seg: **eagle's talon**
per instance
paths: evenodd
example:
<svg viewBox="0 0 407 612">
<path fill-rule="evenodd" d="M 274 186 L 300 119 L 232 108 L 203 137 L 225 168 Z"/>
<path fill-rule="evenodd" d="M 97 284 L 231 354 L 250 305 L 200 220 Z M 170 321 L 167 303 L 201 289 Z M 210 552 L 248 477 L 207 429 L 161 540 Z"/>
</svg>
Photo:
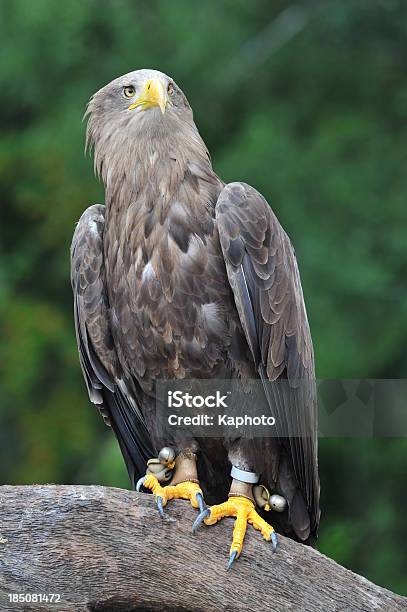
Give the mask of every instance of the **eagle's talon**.
<svg viewBox="0 0 407 612">
<path fill-rule="evenodd" d="M 160 496 L 156 496 L 156 502 L 159 513 L 162 519 L 166 518 L 165 517 L 165 514 L 163 508 L 163 498 Z"/>
<path fill-rule="evenodd" d="M 200 513 L 204 512 L 207 508 L 207 507 L 204 501 L 202 493 L 198 492 L 195 497 L 199 505 L 199 509 Z"/>
<path fill-rule="evenodd" d="M 205 504 L 205 507 L 201 510 L 199 515 L 198 516 L 195 520 L 192 526 L 192 533 L 195 534 L 200 525 L 203 523 L 204 519 L 209 517 L 210 515 L 210 508 L 208 508 Z"/>
<path fill-rule="evenodd" d="M 201 510 L 205 510 L 206 506 L 203 499 L 203 495 L 199 485 L 195 482 L 187 480 L 174 485 L 170 485 L 162 486 L 154 474 L 148 474 L 137 482 L 137 487 L 143 485 L 146 489 L 151 490 L 154 495 L 155 501 L 161 518 L 165 518 L 164 508 L 168 501 L 175 499 L 184 499 L 189 500 L 193 508 Z"/>
<path fill-rule="evenodd" d="M 142 476 L 137 482 L 136 487 L 135 487 L 137 492 L 140 492 L 141 488 L 143 485 L 147 477 L 146 476 Z"/>
<path fill-rule="evenodd" d="M 248 498 L 243 496 L 233 495 L 225 502 L 208 508 L 208 512 L 202 513 L 198 516 L 193 526 L 194 533 L 203 520 L 206 525 L 213 525 L 217 522 L 225 517 L 232 517 L 236 518 L 233 533 L 233 539 L 230 554 L 228 570 L 239 556 L 243 547 L 243 543 L 248 523 L 252 525 L 256 530 L 260 532 L 264 539 L 272 542 L 272 549 L 274 553 L 277 546 L 277 537 L 272 526 L 270 525 L 256 512 L 254 502 Z"/>
<path fill-rule="evenodd" d="M 233 550 L 230 554 L 228 563 L 227 567 L 227 571 L 229 571 L 232 567 L 234 563 L 238 557 L 238 552 L 237 550 Z"/>
</svg>

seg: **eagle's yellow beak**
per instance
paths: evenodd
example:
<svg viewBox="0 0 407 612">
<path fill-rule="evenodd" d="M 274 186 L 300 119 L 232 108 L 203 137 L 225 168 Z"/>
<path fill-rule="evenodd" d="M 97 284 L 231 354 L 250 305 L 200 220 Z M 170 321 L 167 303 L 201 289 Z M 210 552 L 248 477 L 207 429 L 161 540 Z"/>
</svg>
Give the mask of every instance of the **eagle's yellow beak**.
<svg viewBox="0 0 407 612">
<path fill-rule="evenodd" d="M 168 100 L 165 85 L 161 79 L 151 79 L 146 82 L 145 87 L 143 92 L 136 101 L 127 108 L 131 110 L 141 106 L 143 110 L 158 106 L 160 109 L 162 114 L 164 114 Z"/>
</svg>

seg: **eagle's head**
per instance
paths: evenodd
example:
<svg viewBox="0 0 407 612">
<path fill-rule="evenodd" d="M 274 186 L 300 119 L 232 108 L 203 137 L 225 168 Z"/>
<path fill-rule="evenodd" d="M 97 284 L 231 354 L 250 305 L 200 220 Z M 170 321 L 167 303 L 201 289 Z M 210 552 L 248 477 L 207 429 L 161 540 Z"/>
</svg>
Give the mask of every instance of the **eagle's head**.
<svg viewBox="0 0 407 612">
<path fill-rule="evenodd" d="M 90 100 L 85 115 L 88 119 L 86 139 L 86 148 L 94 147 L 96 172 L 108 183 L 108 171 L 124 171 L 128 176 L 126 165 L 134 165 L 159 154 L 175 155 L 178 149 L 183 150 L 187 147 L 197 147 L 207 152 L 194 123 L 192 110 L 185 95 L 172 78 L 157 70 L 143 69 L 131 72 L 114 80 L 95 93 Z"/>
</svg>

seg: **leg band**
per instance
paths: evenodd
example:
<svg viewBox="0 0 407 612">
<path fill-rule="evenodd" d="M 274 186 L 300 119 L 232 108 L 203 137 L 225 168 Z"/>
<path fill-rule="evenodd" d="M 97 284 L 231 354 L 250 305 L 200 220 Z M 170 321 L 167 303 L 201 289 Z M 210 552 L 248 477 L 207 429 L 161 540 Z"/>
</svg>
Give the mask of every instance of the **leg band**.
<svg viewBox="0 0 407 612">
<path fill-rule="evenodd" d="M 260 477 L 259 474 L 241 469 L 233 465 L 231 470 L 231 474 L 230 474 L 233 479 L 238 480 L 245 483 L 254 484 L 258 483 Z"/>
</svg>

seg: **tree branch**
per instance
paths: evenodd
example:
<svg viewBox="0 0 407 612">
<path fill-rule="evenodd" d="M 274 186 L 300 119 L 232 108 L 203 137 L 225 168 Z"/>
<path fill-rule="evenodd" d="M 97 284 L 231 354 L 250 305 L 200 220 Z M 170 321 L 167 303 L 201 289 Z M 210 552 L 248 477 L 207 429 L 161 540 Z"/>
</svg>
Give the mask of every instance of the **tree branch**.
<svg viewBox="0 0 407 612">
<path fill-rule="evenodd" d="M 59 612 L 72 611 L 102 612 L 113 611 L 181 611 L 197 612 L 285 610 L 318 611 L 400 611 L 406 609 L 407 598 L 395 595 L 338 565 L 318 552 L 282 537 L 276 554 L 272 554 L 271 547 L 249 526 L 241 558 L 230 572 L 226 572 L 226 562 L 232 535 L 233 521 L 227 518 L 214 527 L 202 527 L 196 536 L 191 535 L 191 526 L 196 513 L 186 501 L 169 502 L 165 521 L 159 518 L 151 496 L 118 489 L 95 486 L 2 486 L 0 493 L 0 610 L 49 611 Z M 60 594 L 60 602 L 54 603 L 10 603 L 9 594 Z"/>
</svg>

